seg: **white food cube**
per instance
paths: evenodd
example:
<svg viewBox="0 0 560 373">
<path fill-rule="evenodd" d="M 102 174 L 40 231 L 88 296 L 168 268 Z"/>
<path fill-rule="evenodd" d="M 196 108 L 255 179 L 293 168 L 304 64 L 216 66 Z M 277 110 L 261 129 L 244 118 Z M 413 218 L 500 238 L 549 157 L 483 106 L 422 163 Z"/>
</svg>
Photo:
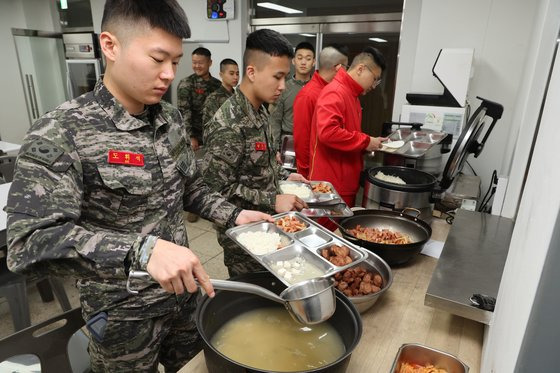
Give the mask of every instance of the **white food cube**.
<svg viewBox="0 0 560 373">
<path fill-rule="evenodd" d="M 297 269 L 301 267 L 301 264 L 297 261 L 293 264 L 293 268 Z"/>
<path fill-rule="evenodd" d="M 286 271 L 285 275 L 284 273 L 284 277 L 286 280 L 290 280 L 292 277 L 292 273 L 288 271 Z"/>
<path fill-rule="evenodd" d="M 283 268 L 290 269 L 291 267 L 291 265 L 289 261 L 285 261 L 283 266 L 285 267 Z"/>
<path fill-rule="evenodd" d="M 286 269 L 282 268 L 281 267 L 278 271 L 278 273 L 281 277 L 282 276 L 286 273 Z"/>
<path fill-rule="evenodd" d="M 283 267 L 283 263 L 284 265 L 283 261 L 277 261 L 276 264 L 276 266 L 280 268 L 281 267 Z"/>
</svg>

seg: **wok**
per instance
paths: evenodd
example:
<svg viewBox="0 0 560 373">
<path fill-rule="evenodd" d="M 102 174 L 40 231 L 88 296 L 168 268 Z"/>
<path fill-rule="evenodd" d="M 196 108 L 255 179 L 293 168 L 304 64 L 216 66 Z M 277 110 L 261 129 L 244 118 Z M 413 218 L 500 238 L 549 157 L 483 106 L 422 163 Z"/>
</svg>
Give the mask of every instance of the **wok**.
<svg viewBox="0 0 560 373">
<path fill-rule="evenodd" d="M 343 237 L 372 252 L 378 255 L 390 265 L 398 265 L 406 263 L 421 251 L 426 242 L 430 239 L 432 232 L 431 227 L 425 222 L 417 217 L 406 214 L 410 210 L 419 212 L 418 210 L 406 208 L 402 212 L 379 210 L 362 210 L 354 211 L 354 216 L 342 219 L 337 225 L 339 225 Z M 376 243 L 356 238 L 348 230 L 356 227 L 358 225 L 364 227 L 381 229 L 385 228 L 394 231 L 398 231 L 408 235 L 412 242 L 408 244 L 386 244 Z"/>
</svg>

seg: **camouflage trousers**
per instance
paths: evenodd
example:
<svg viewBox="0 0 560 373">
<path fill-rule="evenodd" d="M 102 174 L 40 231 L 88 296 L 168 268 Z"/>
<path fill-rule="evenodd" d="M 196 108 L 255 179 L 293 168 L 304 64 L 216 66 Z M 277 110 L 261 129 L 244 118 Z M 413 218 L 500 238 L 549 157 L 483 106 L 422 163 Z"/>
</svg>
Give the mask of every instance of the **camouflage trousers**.
<svg viewBox="0 0 560 373">
<path fill-rule="evenodd" d="M 217 231 L 217 239 L 224 251 L 224 263 L 228 270 L 229 276 L 232 277 L 243 274 L 263 271 L 267 270 L 248 254 L 233 241 L 227 237 L 223 232 Z"/>
<path fill-rule="evenodd" d="M 202 349 L 202 340 L 196 328 L 195 315 L 196 307 L 201 297 L 201 293 L 199 292 L 189 297 L 184 297 L 182 304 L 178 304 L 173 311 L 166 315 L 150 319 L 136 320 L 112 320 L 109 310 L 108 320 L 102 341 L 100 343 L 90 337 L 89 350 L 92 372 L 158 372 L 158 362 L 165 366 L 165 372 L 176 372 L 181 368 Z"/>
</svg>

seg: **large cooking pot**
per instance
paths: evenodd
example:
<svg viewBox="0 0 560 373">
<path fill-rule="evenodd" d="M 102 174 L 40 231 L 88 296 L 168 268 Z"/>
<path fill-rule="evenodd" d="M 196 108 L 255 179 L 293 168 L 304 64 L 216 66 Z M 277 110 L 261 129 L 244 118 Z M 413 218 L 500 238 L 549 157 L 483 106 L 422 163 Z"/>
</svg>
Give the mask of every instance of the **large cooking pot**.
<svg viewBox="0 0 560 373">
<path fill-rule="evenodd" d="M 343 237 L 369 250 L 378 255 L 390 265 L 398 265 L 406 263 L 421 251 L 426 242 L 430 239 L 432 232 L 431 227 L 425 222 L 417 217 L 416 218 L 406 213 L 410 210 L 406 209 L 402 212 L 378 210 L 362 210 L 354 211 L 354 216 L 346 218 L 340 221 L 341 231 Z M 412 242 L 408 244 L 382 244 L 358 239 L 346 231 L 354 228 L 358 225 L 369 228 L 388 229 L 401 232 L 408 235 Z"/>
<path fill-rule="evenodd" d="M 416 169 L 405 167 L 385 166 L 371 168 L 367 171 L 362 202 L 362 207 L 370 209 L 387 209 L 393 211 L 401 211 L 406 207 L 410 207 L 415 208 L 421 211 L 420 219 L 427 221 L 431 221 L 433 206 L 432 194 L 437 181 L 433 175 Z M 381 180 L 375 177 L 378 172 L 382 172 L 386 175 L 398 176 L 406 183 L 405 185 L 397 184 Z"/>
<path fill-rule="evenodd" d="M 267 299 L 250 294 L 224 291 L 217 291 L 214 298 L 204 296 L 197 309 L 196 321 L 198 330 L 204 342 L 204 351 L 206 363 L 209 373 L 222 373 L 270 372 L 252 368 L 236 362 L 217 351 L 210 343 L 213 336 L 224 324 L 233 318 L 247 311 L 265 307 L 283 307 L 280 305 Z M 361 338 L 362 330 L 362 322 L 358 312 L 351 302 L 341 293 L 337 291 L 336 300 L 336 311 L 328 321 L 337 331 L 342 339 L 346 349 L 344 355 L 332 363 L 321 368 L 308 370 L 304 372 L 345 372 L 352 353 Z M 259 272 L 235 277 L 231 279 L 256 284 L 279 294 L 286 286 L 268 272 Z"/>
</svg>

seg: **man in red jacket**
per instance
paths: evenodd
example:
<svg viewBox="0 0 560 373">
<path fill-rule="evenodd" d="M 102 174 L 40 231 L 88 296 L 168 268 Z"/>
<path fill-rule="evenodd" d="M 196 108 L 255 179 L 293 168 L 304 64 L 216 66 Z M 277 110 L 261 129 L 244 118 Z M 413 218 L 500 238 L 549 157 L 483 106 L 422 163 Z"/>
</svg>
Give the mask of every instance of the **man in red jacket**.
<svg viewBox="0 0 560 373">
<path fill-rule="evenodd" d="M 320 54 L 320 68 L 312 77 L 310 81 L 300 90 L 295 99 L 293 105 L 293 127 L 294 145 L 296 156 L 297 172 L 307 178 L 309 173 L 309 161 L 310 157 L 309 152 L 310 136 L 312 120 L 317 100 L 321 91 L 328 83 L 332 81 L 337 72 L 341 68 L 347 68 L 348 62 L 348 47 L 336 44 L 333 44 L 324 48 Z"/>
<path fill-rule="evenodd" d="M 349 206 L 354 206 L 356 194 L 359 188 L 359 178 L 363 165 L 363 152 L 378 150 L 385 138 L 375 138 L 363 133 L 361 129 L 362 109 L 358 97 L 367 93 L 375 88 L 380 82 L 382 73 L 385 68 L 385 61 L 383 56 L 376 48 L 368 47 L 355 57 L 348 71 L 340 69 L 332 82 L 323 89 L 318 99 L 312 123 L 310 149 L 310 180 L 323 180 L 331 182 L 340 195 Z M 323 224 L 328 228 L 334 230 L 334 224 Z"/>
</svg>

